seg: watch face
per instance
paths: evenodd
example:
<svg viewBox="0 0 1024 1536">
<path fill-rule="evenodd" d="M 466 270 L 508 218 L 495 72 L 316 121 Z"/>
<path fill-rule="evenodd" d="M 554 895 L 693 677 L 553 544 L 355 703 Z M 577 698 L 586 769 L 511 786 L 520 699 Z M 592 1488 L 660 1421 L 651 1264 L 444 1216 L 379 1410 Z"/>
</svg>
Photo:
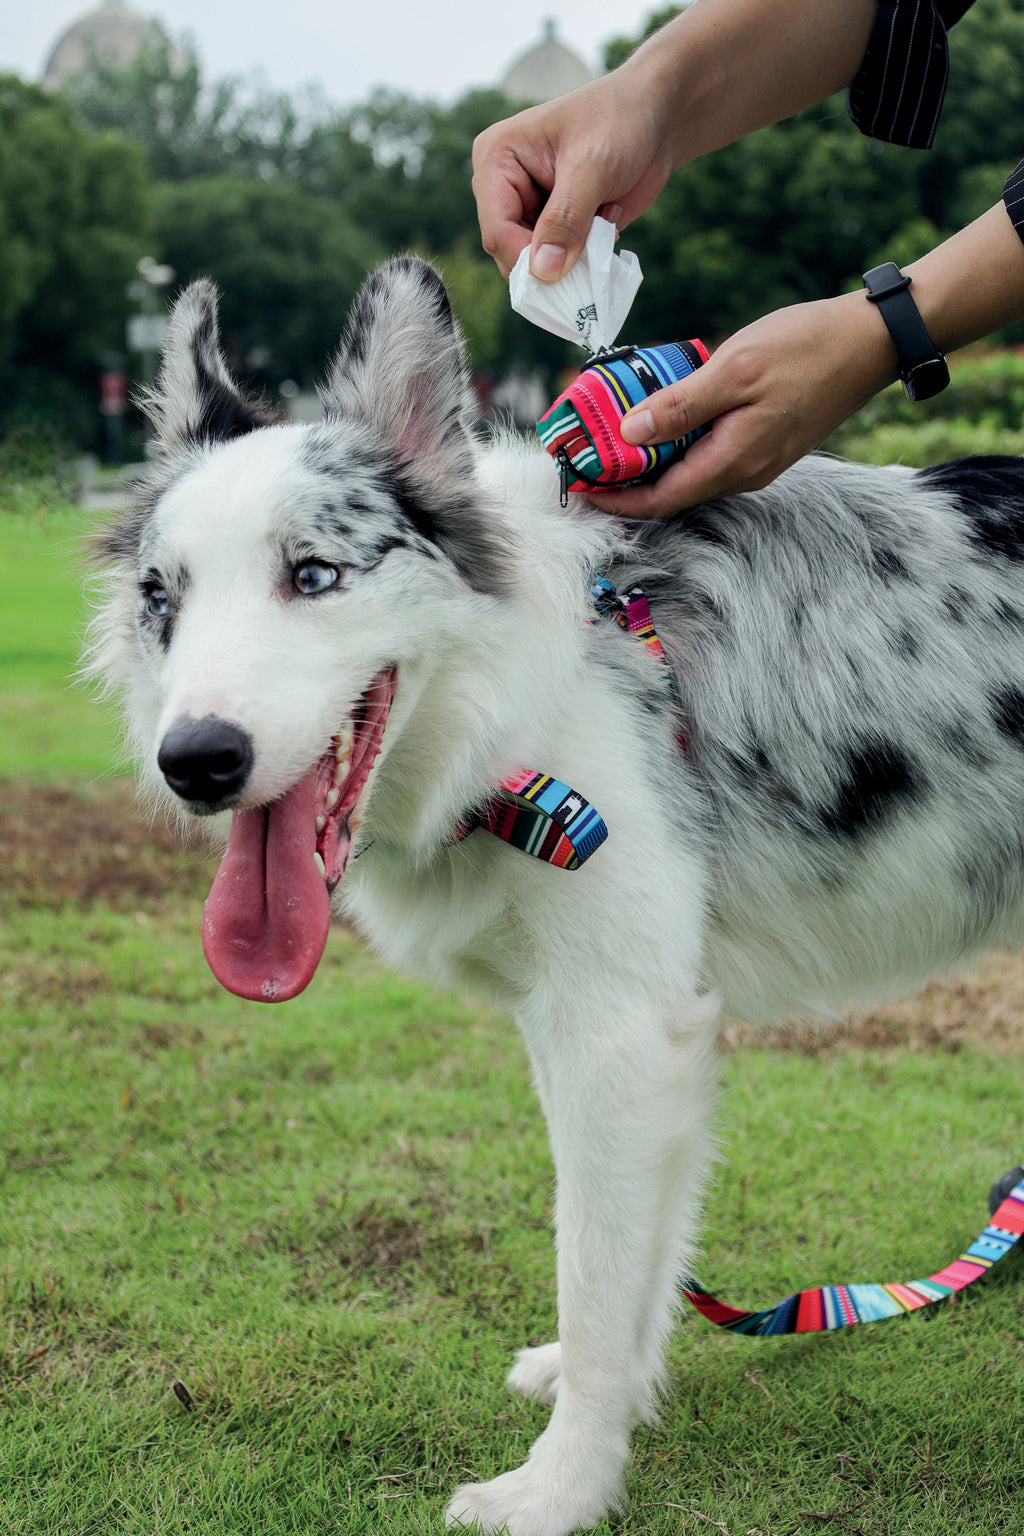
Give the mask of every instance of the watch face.
<svg viewBox="0 0 1024 1536">
<path fill-rule="evenodd" d="M 907 396 L 912 402 L 920 402 L 936 396 L 948 385 L 950 376 L 945 357 L 940 354 L 916 365 L 902 377 Z"/>
</svg>

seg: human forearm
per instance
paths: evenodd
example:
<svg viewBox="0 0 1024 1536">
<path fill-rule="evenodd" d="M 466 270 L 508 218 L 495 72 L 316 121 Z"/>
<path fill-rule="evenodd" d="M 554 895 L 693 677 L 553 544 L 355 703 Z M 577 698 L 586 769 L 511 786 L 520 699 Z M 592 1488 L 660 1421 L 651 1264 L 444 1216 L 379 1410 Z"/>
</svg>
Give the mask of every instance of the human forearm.
<svg viewBox="0 0 1024 1536">
<path fill-rule="evenodd" d="M 1024 245 L 1001 202 L 964 229 L 904 269 L 912 279 L 911 293 L 937 347 L 950 352 L 1024 317 Z"/>
<path fill-rule="evenodd" d="M 762 318 L 727 340 L 697 374 L 650 397 L 623 420 L 622 433 L 626 441 L 653 443 L 672 440 L 713 418 L 713 429 L 655 483 L 601 496 L 601 504 L 623 516 L 662 516 L 718 495 L 762 486 L 822 441 L 837 425 L 898 376 L 898 357 L 879 310 L 860 290 L 831 299 L 792 307 Z M 953 350 L 1024 317 L 1024 246 L 1002 203 L 998 204 L 965 229 L 904 269 L 912 277 L 911 293 L 935 344 L 944 352 Z"/>
<path fill-rule="evenodd" d="M 650 39 L 621 68 L 638 99 L 655 102 L 674 165 L 680 165 L 822 100 L 850 83 L 862 62 L 876 12 L 873 0 L 701 0 L 696 2 Z"/>
</svg>

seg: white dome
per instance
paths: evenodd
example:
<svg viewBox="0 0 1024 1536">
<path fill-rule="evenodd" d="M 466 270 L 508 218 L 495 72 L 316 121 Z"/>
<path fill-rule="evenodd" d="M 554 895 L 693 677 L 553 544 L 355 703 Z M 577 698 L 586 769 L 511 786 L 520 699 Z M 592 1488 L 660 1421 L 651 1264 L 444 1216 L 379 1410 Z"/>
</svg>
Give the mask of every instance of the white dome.
<svg viewBox="0 0 1024 1536">
<path fill-rule="evenodd" d="M 554 99 L 594 79 L 591 71 L 579 56 L 555 38 L 555 22 L 549 18 L 544 25 L 544 39 L 514 61 L 499 85 L 499 89 L 512 101 L 536 104 Z"/>
<path fill-rule="evenodd" d="M 117 71 L 126 70 L 147 47 L 169 47 L 172 65 L 175 69 L 184 68 L 187 61 L 181 49 L 172 42 L 159 22 L 131 10 L 120 0 L 106 0 L 103 4 L 71 25 L 55 43 L 44 69 L 43 85 L 56 90 L 76 76 L 87 73 L 95 63 Z"/>
</svg>

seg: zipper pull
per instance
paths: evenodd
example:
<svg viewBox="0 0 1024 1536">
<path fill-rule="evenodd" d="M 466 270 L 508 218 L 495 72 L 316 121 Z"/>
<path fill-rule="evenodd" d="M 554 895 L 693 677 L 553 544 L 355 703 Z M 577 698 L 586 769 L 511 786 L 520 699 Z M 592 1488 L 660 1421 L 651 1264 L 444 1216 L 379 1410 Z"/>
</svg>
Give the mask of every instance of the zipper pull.
<svg viewBox="0 0 1024 1536">
<path fill-rule="evenodd" d="M 559 470 L 560 506 L 566 509 L 568 502 L 568 487 L 571 463 L 564 447 L 560 447 L 557 451 L 556 456 Z"/>
</svg>

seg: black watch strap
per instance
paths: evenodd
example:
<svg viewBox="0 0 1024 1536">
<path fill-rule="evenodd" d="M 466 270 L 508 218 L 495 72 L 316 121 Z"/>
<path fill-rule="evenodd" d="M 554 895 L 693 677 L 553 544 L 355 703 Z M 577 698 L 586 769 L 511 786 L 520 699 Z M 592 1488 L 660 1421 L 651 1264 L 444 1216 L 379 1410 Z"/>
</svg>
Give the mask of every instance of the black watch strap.
<svg viewBox="0 0 1024 1536">
<path fill-rule="evenodd" d="M 941 392 L 949 383 L 949 372 L 945 357 L 932 340 L 909 290 L 912 278 L 901 272 L 895 263 L 889 261 L 863 274 L 868 299 L 875 304 L 889 332 L 899 359 L 900 376 L 909 399 L 916 402 L 931 398 Z"/>
</svg>

